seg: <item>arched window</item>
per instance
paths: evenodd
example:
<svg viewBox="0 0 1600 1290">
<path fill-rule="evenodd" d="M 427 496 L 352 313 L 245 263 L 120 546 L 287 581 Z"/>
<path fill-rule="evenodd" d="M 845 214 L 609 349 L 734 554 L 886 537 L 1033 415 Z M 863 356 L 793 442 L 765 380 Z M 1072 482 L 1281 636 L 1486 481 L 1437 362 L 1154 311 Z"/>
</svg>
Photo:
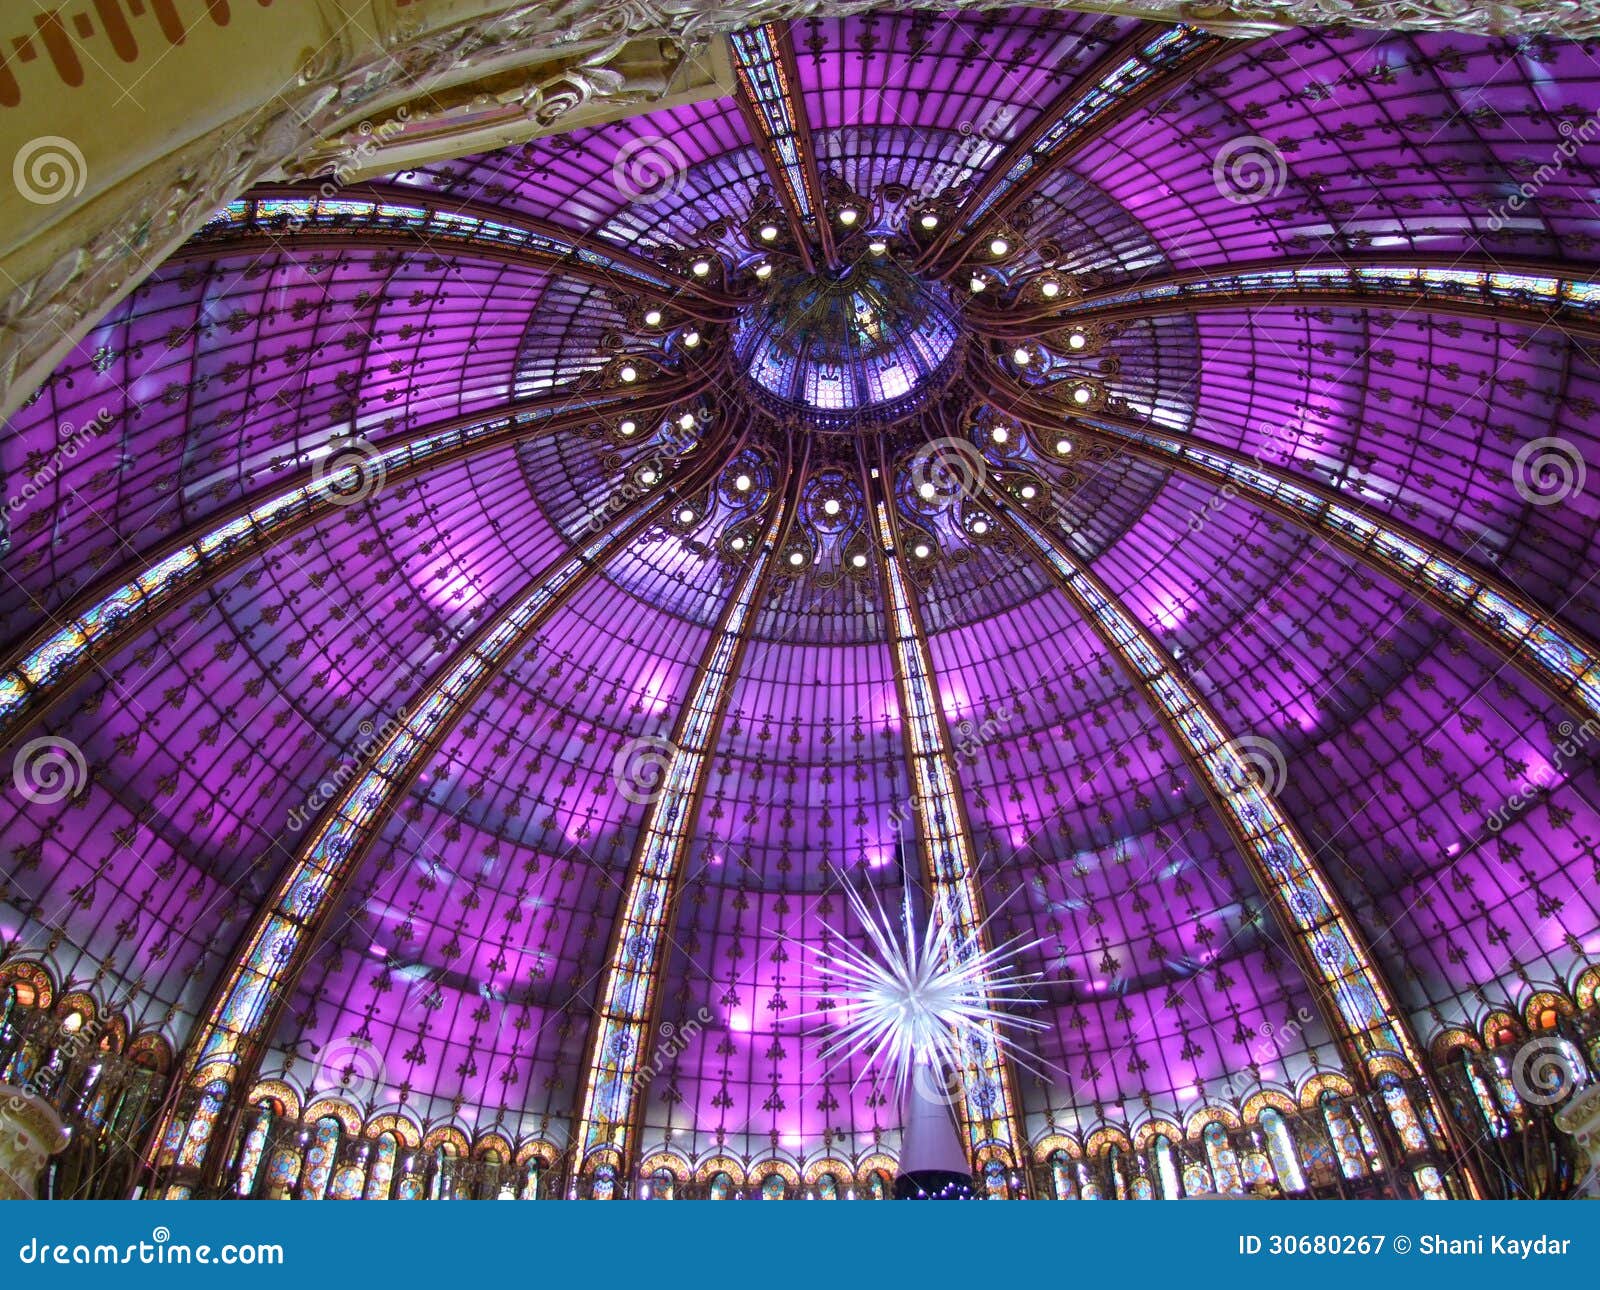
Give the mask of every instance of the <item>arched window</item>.
<svg viewBox="0 0 1600 1290">
<path fill-rule="evenodd" d="M 650 1185 L 650 1195 L 652 1199 L 663 1200 L 674 1200 L 676 1195 L 676 1177 L 669 1168 L 663 1166 L 656 1169 L 653 1174 Z"/>
<path fill-rule="evenodd" d="M 837 1177 L 831 1172 L 824 1172 L 817 1178 L 817 1196 L 823 1200 L 834 1200 L 838 1199 Z"/>
<path fill-rule="evenodd" d="M 263 1156 L 275 1118 L 271 1102 L 264 1100 L 258 1104 L 254 1119 L 248 1132 L 241 1153 L 236 1178 L 235 1193 L 242 1198 L 248 1198 L 254 1195 Z"/>
<path fill-rule="evenodd" d="M 367 1200 L 389 1200 L 398 1149 L 398 1140 L 394 1132 L 385 1132 L 378 1137 L 369 1171 L 365 1194 Z"/>
<path fill-rule="evenodd" d="M 1306 1190 L 1306 1183 L 1287 1122 L 1277 1108 L 1267 1107 L 1261 1112 L 1260 1123 L 1270 1160 L 1279 1185 L 1284 1191 L 1297 1192 Z"/>
<path fill-rule="evenodd" d="M 712 1176 L 709 1192 L 709 1199 L 717 1201 L 728 1199 L 732 1188 L 732 1178 L 724 1171 L 719 1171 Z"/>
<path fill-rule="evenodd" d="M 346 1158 L 336 1164 L 328 1190 L 328 1198 L 332 1200 L 358 1200 L 362 1198 L 366 1180 L 367 1163 L 370 1153 L 370 1143 L 359 1141 L 346 1149 Z"/>
<path fill-rule="evenodd" d="M 1054 1197 L 1058 1200 L 1077 1199 L 1077 1188 L 1070 1158 L 1064 1150 L 1057 1149 L 1049 1157 Z"/>
<path fill-rule="evenodd" d="M 615 1196 L 616 1188 L 616 1172 L 613 1166 L 609 1164 L 602 1164 L 596 1170 L 592 1181 L 591 1198 L 595 1200 L 610 1200 Z"/>
<path fill-rule="evenodd" d="M 324 1200 L 341 1139 L 341 1124 L 335 1116 L 325 1116 L 317 1122 L 314 1138 L 306 1156 L 300 1188 L 300 1199 Z"/>
<path fill-rule="evenodd" d="M 429 1199 L 446 1200 L 457 1198 L 457 1179 L 455 1165 L 458 1150 L 453 1142 L 445 1141 L 437 1146 L 434 1154 L 432 1176 L 429 1191 Z"/>
<path fill-rule="evenodd" d="M 1102 1199 L 1102 1192 L 1098 1182 L 1094 1175 L 1093 1171 L 1089 1169 L 1086 1162 L 1079 1160 L 1076 1165 L 1079 1195 L 1083 1200 L 1097 1200 Z"/>
<path fill-rule="evenodd" d="M 1465 1083 L 1472 1093 L 1474 1102 L 1485 1127 L 1495 1136 L 1502 1137 L 1509 1133 L 1510 1128 L 1471 1051 L 1464 1046 L 1455 1053 Z"/>
<path fill-rule="evenodd" d="M 1359 1134 L 1349 1111 L 1331 1090 L 1321 1094 L 1320 1101 L 1325 1123 L 1342 1171 L 1346 1179 L 1359 1179 L 1367 1173 L 1364 1134 Z"/>
<path fill-rule="evenodd" d="M 522 1199 L 529 1200 L 536 1200 L 541 1198 L 542 1178 L 541 1180 L 542 1162 L 541 1157 L 533 1156 L 526 1163 L 523 1182 Z"/>
<path fill-rule="evenodd" d="M 1105 1157 L 1107 1170 L 1114 1195 L 1117 1200 L 1128 1199 L 1128 1191 L 1125 1174 L 1125 1163 L 1121 1149 L 1114 1144 L 1107 1149 Z"/>
<path fill-rule="evenodd" d="M 983 1177 L 986 1196 L 990 1199 L 1006 1199 L 1010 1196 L 1003 1165 L 997 1160 L 991 1159 L 984 1164 Z"/>
<path fill-rule="evenodd" d="M 1151 1149 L 1155 1167 L 1155 1176 L 1161 1199 L 1178 1199 L 1183 1195 L 1175 1159 L 1175 1152 L 1171 1141 L 1166 1134 L 1158 1134 L 1153 1140 Z"/>
<path fill-rule="evenodd" d="M 229 1088 L 223 1081 L 216 1081 L 206 1087 L 203 1091 L 188 1126 L 179 1154 L 179 1166 L 198 1168 L 204 1161 L 205 1153 Z"/>
<path fill-rule="evenodd" d="M 766 1176 L 761 1185 L 761 1196 L 763 1200 L 781 1200 L 785 1198 L 786 1192 L 786 1181 L 781 1174 L 775 1172 Z"/>
<path fill-rule="evenodd" d="M 1226 1130 L 1220 1122 L 1212 1120 L 1203 1131 L 1203 1141 L 1210 1165 L 1214 1188 L 1217 1193 L 1242 1194 L 1243 1188 L 1236 1154 L 1229 1142 Z"/>
<path fill-rule="evenodd" d="M 878 1200 L 883 1200 L 889 1197 L 889 1181 L 882 1170 L 874 1170 L 869 1175 L 868 1183 L 871 1199 Z"/>
</svg>

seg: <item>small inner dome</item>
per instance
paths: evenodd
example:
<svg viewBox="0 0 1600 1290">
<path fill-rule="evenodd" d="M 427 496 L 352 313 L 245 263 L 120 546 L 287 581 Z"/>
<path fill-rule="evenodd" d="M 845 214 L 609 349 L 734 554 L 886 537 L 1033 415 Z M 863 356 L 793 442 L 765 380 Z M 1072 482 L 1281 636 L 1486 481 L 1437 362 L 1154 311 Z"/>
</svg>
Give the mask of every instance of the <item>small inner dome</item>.
<svg viewBox="0 0 1600 1290">
<path fill-rule="evenodd" d="M 736 321 L 733 350 L 759 396 L 778 413 L 796 413 L 816 428 L 846 430 L 864 422 L 882 425 L 913 412 L 947 383 L 958 346 L 959 327 L 951 301 L 941 288 L 921 282 L 894 263 L 850 265 L 839 271 L 793 275 L 776 284 L 765 298 Z"/>
</svg>

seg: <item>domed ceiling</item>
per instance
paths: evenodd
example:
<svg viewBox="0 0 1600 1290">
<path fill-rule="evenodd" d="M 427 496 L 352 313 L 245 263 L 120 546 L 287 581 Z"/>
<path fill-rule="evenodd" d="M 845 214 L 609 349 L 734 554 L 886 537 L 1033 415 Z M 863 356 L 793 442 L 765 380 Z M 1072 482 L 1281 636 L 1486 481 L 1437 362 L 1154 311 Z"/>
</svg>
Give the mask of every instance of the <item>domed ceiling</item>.
<svg viewBox="0 0 1600 1290">
<path fill-rule="evenodd" d="M 1037 1031 L 1001 1081 L 1011 1147 L 1192 1112 L 1262 1086 L 1291 1096 L 1361 1053 L 1406 1052 L 1543 988 L 1565 988 L 1598 957 L 1596 492 L 1584 479 L 1597 444 L 1596 153 L 1562 145 L 1593 125 L 1594 65 L 1582 47 L 1444 35 L 1294 32 L 1251 42 L 1097 16 L 1021 9 L 984 15 L 876 14 L 757 29 L 733 39 L 736 93 L 356 185 L 259 189 L 234 202 L 100 324 L 8 428 L 0 717 L 26 754 L 4 799 L 3 936 L 70 979 L 120 981 L 134 1029 L 160 1029 L 201 1075 L 272 1078 L 437 1124 L 589 1150 L 622 1118 L 630 1157 L 893 1158 L 901 1129 L 893 1091 L 862 1057 L 826 1060 L 807 948 L 854 927 L 842 880 L 898 901 L 904 883 L 1022 942 Z M 1379 992 L 1347 1007 L 1340 992 L 1369 968 Z"/>
</svg>

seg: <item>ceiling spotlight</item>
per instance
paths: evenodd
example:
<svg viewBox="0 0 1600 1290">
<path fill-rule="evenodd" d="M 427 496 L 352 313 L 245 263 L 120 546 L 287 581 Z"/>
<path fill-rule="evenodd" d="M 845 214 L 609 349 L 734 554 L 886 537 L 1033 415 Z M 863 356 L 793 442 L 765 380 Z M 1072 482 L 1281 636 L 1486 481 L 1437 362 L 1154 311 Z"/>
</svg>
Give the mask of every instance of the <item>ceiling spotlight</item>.
<svg viewBox="0 0 1600 1290">
<path fill-rule="evenodd" d="M 1009 250 L 1009 244 L 1003 237 L 996 237 L 990 242 L 989 249 L 992 256 L 999 257 L 1006 255 Z"/>
<path fill-rule="evenodd" d="M 663 316 L 660 310 L 652 308 L 645 313 L 644 317 L 645 325 L 653 327 L 660 324 Z"/>
<path fill-rule="evenodd" d="M 874 240 L 868 243 L 868 249 L 870 253 L 876 256 L 880 256 L 886 253 L 889 245 L 883 240 Z"/>
<path fill-rule="evenodd" d="M 1004 426 L 995 426 L 992 431 L 991 436 L 993 441 L 998 444 L 1003 444 L 1007 442 L 1009 438 L 1009 430 Z"/>
<path fill-rule="evenodd" d="M 976 293 L 982 292 L 986 287 L 986 282 L 980 275 L 974 274 L 969 281 L 969 288 L 971 292 Z"/>
<path fill-rule="evenodd" d="M 918 492 L 921 497 L 925 500 L 931 500 L 937 495 L 937 490 L 933 482 L 924 482 L 919 485 Z"/>
<path fill-rule="evenodd" d="M 1057 440 L 1054 446 L 1057 453 L 1063 455 L 1071 453 L 1073 444 L 1068 440 L 1064 438 Z"/>
<path fill-rule="evenodd" d="M 857 552 L 851 556 L 850 564 L 855 568 L 864 568 L 867 562 L 867 558 L 864 553 Z"/>
<path fill-rule="evenodd" d="M 764 262 L 756 266 L 754 271 L 756 276 L 761 279 L 766 279 L 772 274 L 773 268 L 770 263 Z"/>
<path fill-rule="evenodd" d="M 1013 352 L 1012 357 L 1015 364 L 1019 366 L 1025 366 L 1029 364 L 1031 360 L 1030 352 L 1026 348 L 1018 347 Z"/>
<path fill-rule="evenodd" d="M 647 486 L 653 485 L 657 482 L 659 475 L 657 471 L 652 467 L 647 466 L 640 473 L 639 478 L 642 483 Z"/>
<path fill-rule="evenodd" d="M 750 490 L 753 485 L 753 479 L 747 474 L 739 474 L 734 481 L 734 487 L 737 492 L 746 492 Z"/>
<path fill-rule="evenodd" d="M 684 413 L 678 420 L 679 427 L 684 430 L 689 430 L 694 428 L 697 423 L 694 413 Z"/>
<path fill-rule="evenodd" d="M 980 518 L 975 520 L 972 525 L 972 531 L 976 534 L 981 536 L 987 533 L 989 526 L 987 521 Z"/>
<path fill-rule="evenodd" d="M 1019 490 L 1019 494 L 1023 500 L 1033 500 L 1037 494 L 1036 488 L 1031 484 L 1023 484 Z"/>
<path fill-rule="evenodd" d="M 683 339 L 683 344 L 687 347 L 692 348 L 697 346 L 700 342 L 700 336 L 697 331 L 691 330 L 684 334 Z"/>
<path fill-rule="evenodd" d="M 938 224 L 938 219 L 936 215 L 931 212 L 926 212 L 920 217 L 919 222 L 922 229 L 930 231 L 936 228 Z"/>
<path fill-rule="evenodd" d="M 631 419 L 626 419 L 619 424 L 619 433 L 625 437 L 631 436 L 636 433 L 638 427 L 636 422 Z"/>
<path fill-rule="evenodd" d="M 919 559 L 926 559 L 931 553 L 929 546 L 925 543 L 918 543 L 914 546 L 913 551 L 914 556 Z"/>
<path fill-rule="evenodd" d="M 636 368 L 631 365 L 624 365 L 619 372 L 620 379 L 624 382 L 632 382 L 636 380 L 638 373 Z"/>
<path fill-rule="evenodd" d="M 1087 343 L 1087 336 L 1080 332 L 1075 332 L 1069 335 L 1068 342 L 1069 348 L 1079 350 L 1085 347 Z"/>
<path fill-rule="evenodd" d="M 1060 288 L 1059 284 L 1053 280 L 1046 280 L 1041 285 L 1041 293 L 1047 298 L 1053 298 L 1059 294 Z"/>
<path fill-rule="evenodd" d="M 838 211 L 838 216 L 839 222 L 847 227 L 852 226 L 856 223 L 859 213 L 854 208 L 848 207 Z"/>
<path fill-rule="evenodd" d="M 827 515 L 832 516 L 837 515 L 842 507 L 836 498 L 828 498 L 823 503 L 822 509 Z"/>
<path fill-rule="evenodd" d="M 1088 386 L 1078 386 L 1073 390 L 1072 395 L 1073 400 L 1080 405 L 1087 404 L 1090 400 L 1092 396 L 1092 392 Z"/>
<path fill-rule="evenodd" d="M 802 551 L 793 551 L 789 557 L 789 565 L 797 567 L 803 565 L 805 557 Z"/>
<path fill-rule="evenodd" d="M 693 522 L 695 518 L 695 512 L 691 509 L 687 507 L 679 511 L 678 518 L 681 523 L 686 525 Z"/>
<path fill-rule="evenodd" d="M 759 236 L 761 240 L 769 242 L 775 240 L 779 231 L 777 226 L 769 223 L 762 226 L 759 230 Z"/>
<path fill-rule="evenodd" d="M 711 267 L 709 260 L 702 258 L 693 262 L 691 268 L 694 275 L 699 277 L 703 277 L 709 274 Z"/>
<path fill-rule="evenodd" d="M 746 539 L 742 536 L 737 536 L 732 539 L 730 544 L 733 550 L 738 551 L 742 551 L 746 545 Z"/>
</svg>

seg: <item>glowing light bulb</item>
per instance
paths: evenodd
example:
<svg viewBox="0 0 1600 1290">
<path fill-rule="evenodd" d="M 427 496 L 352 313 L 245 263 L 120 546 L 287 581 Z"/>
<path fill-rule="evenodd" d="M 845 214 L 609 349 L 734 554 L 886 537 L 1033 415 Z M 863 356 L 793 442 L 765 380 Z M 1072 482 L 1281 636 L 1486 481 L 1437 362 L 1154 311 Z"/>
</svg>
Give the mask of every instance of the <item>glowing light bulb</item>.
<svg viewBox="0 0 1600 1290">
<path fill-rule="evenodd" d="M 986 520 L 978 519 L 972 523 L 972 529 L 975 534 L 982 535 L 987 533 L 989 526 Z"/>
<path fill-rule="evenodd" d="M 738 551 L 745 549 L 746 544 L 746 539 L 742 536 L 735 536 L 732 540 L 730 544 L 733 550 Z"/>
<path fill-rule="evenodd" d="M 695 415 L 691 413 L 684 413 L 678 420 L 679 427 L 684 430 L 689 430 L 694 428 L 697 424 Z"/>
<path fill-rule="evenodd" d="M 1076 350 L 1084 348 L 1087 343 L 1087 337 L 1082 333 L 1075 332 L 1070 335 L 1068 341 L 1069 348 Z"/>
<path fill-rule="evenodd" d="M 743 492 L 749 491 L 753 485 L 752 478 L 746 474 L 740 474 L 735 478 L 734 485 L 736 491 Z"/>
<path fill-rule="evenodd" d="M 709 274 L 711 267 L 710 262 L 703 258 L 694 261 L 691 267 L 694 275 L 699 277 L 703 277 Z"/>
<path fill-rule="evenodd" d="M 991 437 L 996 444 L 1003 444 L 1009 441 L 1009 432 L 1007 428 L 1003 426 L 997 426 L 993 428 Z"/>
<path fill-rule="evenodd" d="M 858 218 L 858 212 L 853 208 L 846 208 L 839 210 L 838 216 L 839 222 L 847 227 L 854 225 Z"/>
<path fill-rule="evenodd" d="M 678 517 L 681 524 L 689 524 L 693 522 L 695 518 L 695 512 L 691 509 L 686 507 L 679 512 Z"/>
<path fill-rule="evenodd" d="M 823 509 L 826 514 L 832 516 L 838 514 L 841 508 L 838 500 L 833 498 L 827 498 L 823 504 Z"/>
<path fill-rule="evenodd" d="M 868 248 L 871 253 L 876 256 L 880 256 L 886 253 L 888 248 L 887 243 L 881 240 L 875 240 L 868 243 Z"/>
<path fill-rule="evenodd" d="M 656 326 L 661 323 L 663 315 L 659 309 L 649 309 L 644 316 L 644 320 L 647 326 Z"/>
<path fill-rule="evenodd" d="M 918 489 L 919 495 L 925 500 L 932 500 L 936 495 L 937 491 L 935 485 L 930 482 L 923 482 Z"/>
<path fill-rule="evenodd" d="M 621 422 L 619 426 L 619 433 L 625 437 L 631 436 L 637 432 L 637 424 L 633 419 L 628 419 Z"/>
<path fill-rule="evenodd" d="M 920 216 L 919 223 L 922 229 L 930 231 L 936 228 L 938 224 L 937 216 L 931 212 L 927 212 Z"/>
<path fill-rule="evenodd" d="M 631 365 L 624 365 L 619 372 L 620 379 L 624 382 L 630 383 L 636 380 L 638 373 L 636 368 Z"/>
<path fill-rule="evenodd" d="M 852 567 L 859 568 L 865 567 L 867 560 L 865 555 L 859 552 L 852 555 L 851 562 Z"/>
<path fill-rule="evenodd" d="M 1013 352 L 1012 357 L 1014 362 L 1019 366 L 1025 366 L 1029 364 L 1031 360 L 1031 356 L 1028 350 L 1019 346 Z"/>
<path fill-rule="evenodd" d="M 692 330 L 684 334 L 683 341 L 685 347 L 692 348 L 697 346 L 700 342 L 700 336 L 698 332 Z"/>
<path fill-rule="evenodd" d="M 1068 440 L 1063 438 L 1057 440 L 1054 446 L 1057 453 L 1064 455 L 1072 451 L 1072 443 Z"/>
<path fill-rule="evenodd" d="M 1047 298 L 1053 298 L 1059 294 L 1060 288 L 1059 284 L 1053 280 L 1047 280 L 1041 284 L 1041 293 Z"/>
<path fill-rule="evenodd" d="M 990 253 L 996 257 L 1004 256 L 1009 250 L 1009 244 L 1004 238 L 996 237 L 991 242 L 989 246 Z"/>
<path fill-rule="evenodd" d="M 1024 484 L 1019 491 L 1020 496 L 1025 500 L 1031 500 L 1035 498 L 1037 494 L 1036 488 L 1030 484 Z"/>
<path fill-rule="evenodd" d="M 913 554 L 919 559 L 926 559 L 931 553 L 930 549 L 926 543 L 917 543 L 913 549 Z"/>
<path fill-rule="evenodd" d="M 762 263 L 757 266 L 754 271 L 756 276 L 763 280 L 771 276 L 773 269 L 771 263 Z"/>
<path fill-rule="evenodd" d="M 798 567 L 803 564 L 805 558 L 803 552 L 795 551 L 790 554 L 789 559 L 790 565 Z"/>
<path fill-rule="evenodd" d="M 759 236 L 761 240 L 770 242 L 776 239 L 779 231 L 776 225 L 770 224 L 765 224 L 759 230 Z"/>
<path fill-rule="evenodd" d="M 978 275 L 973 275 L 969 282 L 969 290 L 974 294 L 979 293 L 985 290 L 987 285 L 984 279 Z"/>
<path fill-rule="evenodd" d="M 655 485 L 659 477 L 658 473 L 654 468 L 646 467 L 641 472 L 639 477 L 642 483 L 647 486 Z"/>
<path fill-rule="evenodd" d="M 1074 401 L 1080 405 L 1088 403 L 1092 396 L 1092 392 L 1088 386 L 1080 386 L 1074 389 L 1072 396 Z"/>
</svg>

